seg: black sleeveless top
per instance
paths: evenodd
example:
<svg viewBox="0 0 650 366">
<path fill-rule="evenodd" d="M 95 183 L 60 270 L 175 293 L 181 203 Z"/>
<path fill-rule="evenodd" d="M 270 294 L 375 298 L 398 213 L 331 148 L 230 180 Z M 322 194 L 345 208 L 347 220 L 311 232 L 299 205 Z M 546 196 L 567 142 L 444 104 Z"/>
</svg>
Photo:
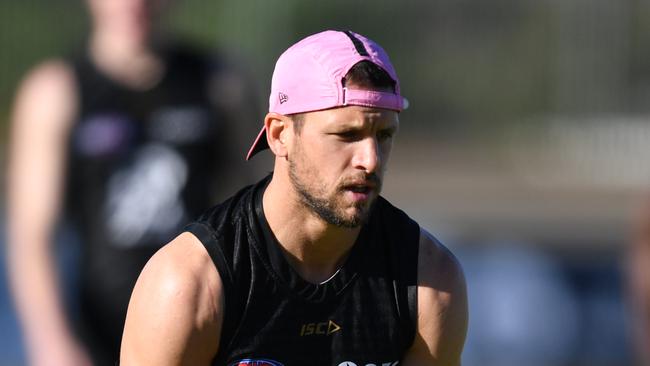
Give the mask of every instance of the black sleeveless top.
<svg viewBox="0 0 650 366">
<path fill-rule="evenodd" d="M 214 193 L 214 175 L 227 173 L 218 169 L 220 156 L 217 152 L 225 143 L 220 134 L 223 120 L 209 99 L 208 81 L 214 69 L 213 59 L 185 47 L 174 45 L 160 50 L 166 70 L 157 84 L 148 90 L 133 90 L 117 83 L 99 71 L 84 54 L 72 59 L 77 85 L 79 103 L 78 118 L 70 133 L 68 152 L 67 213 L 79 230 L 82 244 L 80 262 L 80 320 L 82 336 L 89 345 L 96 361 L 105 360 L 112 365 L 119 358 L 119 346 L 129 299 L 136 280 L 145 263 L 160 247 L 178 234 L 187 223 L 211 206 L 211 197 Z"/>
<path fill-rule="evenodd" d="M 318 366 L 397 365 L 414 340 L 417 309 L 416 291 L 419 236 L 419 225 L 380 196 L 375 204 L 368 221 L 363 227 L 345 263 L 333 277 L 321 284 L 313 284 L 303 280 L 285 259 L 263 213 L 262 196 L 270 177 L 255 185 L 244 189 L 228 201 L 210 210 L 197 221 L 185 228 L 203 243 L 213 260 L 223 282 L 225 297 L 225 313 L 218 353 L 213 364 L 220 365 Z"/>
</svg>

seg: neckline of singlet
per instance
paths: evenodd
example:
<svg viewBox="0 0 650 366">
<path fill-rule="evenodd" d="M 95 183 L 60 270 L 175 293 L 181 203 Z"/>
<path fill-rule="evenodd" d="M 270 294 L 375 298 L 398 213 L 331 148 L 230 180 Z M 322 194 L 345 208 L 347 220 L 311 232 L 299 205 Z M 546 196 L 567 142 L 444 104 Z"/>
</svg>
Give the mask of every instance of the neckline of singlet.
<svg viewBox="0 0 650 366">
<path fill-rule="evenodd" d="M 258 251 L 269 266 L 273 276 L 279 282 L 288 288 L 290 292 L 310 302 L 322 302 L 341 294 L 357 277 L 359 262 L 367 242 L 367 224 L 362 228 L 357 239 L 344 263 L 332 276 L 322 283 L 311 283 L 302 278 L 286 259 L 275 236 L 270 227 L 263 211 L 263 194 L 270 179 L 264 184 L 260 185 L 254 195 L 254 201 L 255 215 L 261 234 L 259 242 L 263 245 Z"/>
<path fill-rule="evenodd" d="M 83 51 L 79 57 L 79 63 L 103 82 L 118 90 L 123 93 L 134 95 L 146 95 L 161 87 L 169 79 L 170 71 L 173 55 L 173 50 L 169 47 L 158 47 L 156 51 L 164 64 L 163 69 L 156 81 L 149 86 L 141 89 L 132 87 L 119 81 L 103 71 L 99 67 L 94 61 L 88 46 L 83 49 Z"/>
</svg>

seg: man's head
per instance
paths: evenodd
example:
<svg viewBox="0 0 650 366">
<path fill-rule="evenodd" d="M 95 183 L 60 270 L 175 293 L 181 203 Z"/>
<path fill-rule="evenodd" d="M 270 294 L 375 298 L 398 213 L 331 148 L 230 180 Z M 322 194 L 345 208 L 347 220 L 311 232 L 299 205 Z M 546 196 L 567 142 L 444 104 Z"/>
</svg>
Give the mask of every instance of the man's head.
<svg viewBox="0 0 650 366">
<path fill-rule="evenodd" d="M 406 100 L 401 96 L 399 80 L 386 52 L 375 42 L 359 34 L 349 31 L 336 31 L 328 30 L 306 37 L 289 48 L 278 58 L 273 74 L 269 104 L 269 112 L 284 115 L 291 115 L 353 105 L 387 109 L 399 112 L 406 108 Z M 269 148 L 264 125 L 247 155 L 247 160 L 260 151 Z M 364 64 L 371 67 L 358 67 L 360 63 Z"/>
<path fill-rule="evenodd" d="M 329 224 L 344 227 L 357 227 L 367 218 L 372 204 L 380 192 L 382 179 L 392 144 L 392 139 L 398 128 L 398 114 L 404 107 L 396 74 L 384 50 L 371 40 L 352 32 L 327 31 L 303 39 L 283 53 L 276 64 L 273 78 L 269 112 L 265 119 L 265 124 L 249 153 L 248 157 L 269 146 L 276 156 L 275 174 L 284 177 L 305 207 Z"/>
<path fill-rule="evenodd" d="M 360 61 L 353 66 L 347 73 L 342 81 L 342 85 L 354 90 L 369 90 L 392 93 L 395 93 L 395 88 L 396 82 L 392 79 L 388 73 L 375 64 L 369 61 Z M 294 125 L 294 130 L 299 133 L 304 122 L 305 116 L 308 112 L 296 113 L 290 115 Z"/>
<path fill-rule="evenodd" d="M 94 29 L 137 42 L 143 42 L 148 40 L 158 19 L 162 9 L 166 7 L 169 0 L 86 0 L 90 14 Z"/>
</svg>

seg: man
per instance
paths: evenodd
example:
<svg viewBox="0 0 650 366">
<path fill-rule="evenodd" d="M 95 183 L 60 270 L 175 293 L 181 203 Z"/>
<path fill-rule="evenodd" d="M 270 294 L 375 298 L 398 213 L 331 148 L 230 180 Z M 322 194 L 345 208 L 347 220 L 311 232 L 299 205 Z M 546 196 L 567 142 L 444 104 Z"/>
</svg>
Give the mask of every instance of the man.
<svg viewBox="0 0 650 366">
<path fill-rule="evenodd" d="M 113 365 L 117 361 L 128 301 L 137 277 L 148 259 L 165 243 L 178 234 L 186 223 L 212 205 L 214 196 L 231 194 L 226 185 L 238 178 L 228 156 L 233 142 L 240 140 L 233 133 L 248 124 L 233 121 L 236 116 L 244 116 L 250 105 L 237 90 L 242 90 L 237 74 L 219 64 L 223 59 L 214 59 L 188 46 L 164 37 L 157 21 L 164 8 L 164 0 L 86 0 L 93 26 L 86 46 L 78 55 L 62 60 L 47 60 L 29 73 L 19 90 L 13 115 L 9 177 L 9 241 L 8 254 L 13 293 L 21 322 L 30 364 L 71 366 L 88 364 Z M 82 248 L 80 256 L 78 314 L 75 326 L 66 313 L 54 253 L 54 233 L 60 206 L 79 230 Z M 228 85 L 228 95 L 218 92 Z"/>
<path fill-rule="evenodd" d="M 245 188 L 229 200 L 211 210 L 158 253 L 146 265 L 131 296 L 122 344 L 121 365 L 431 365 L 458 366 L 467 328 L 467 300 L 463 274 L 452 254 L 407 216 L 378 195 L 403 104 L 397 76 L 384 50 L 376 43 L 354 32 L 326 31 L 303 39 L 279 56 L 273 76 L 269 112 L 248 157 L 267 147 L 275 154 L 274 173 L 254 186 Z"/>
</svg>

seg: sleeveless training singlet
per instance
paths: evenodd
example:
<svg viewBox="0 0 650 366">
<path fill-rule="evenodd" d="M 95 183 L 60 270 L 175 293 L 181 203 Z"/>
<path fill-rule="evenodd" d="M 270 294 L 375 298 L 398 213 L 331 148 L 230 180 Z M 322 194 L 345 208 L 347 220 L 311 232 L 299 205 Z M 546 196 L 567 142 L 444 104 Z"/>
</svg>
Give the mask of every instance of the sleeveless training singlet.
<svg viewBox="0 0 650 366">
<path fill-rule="evenodd" d="M 90 347 L 95 359 L 113 364 L 119 359 L 118 351 L 130 294 L 141 270 L 153 253 L 179 233 L 184 225 L 210 207 L 215 174 L 221 174 L 216 148 L 224 148 L 220 136 L 221 120 L 208 98 L 208 83 L 211 64 L 206 57 L 184 48 L 172 47 L 160 51 L 167 69 L 159 82 L 150 89 L 139 91 L 122 86 L 98 71 L 85 55 L 73 61 L 79 99 L 78 117 L 69 137 L 69 148 L 67 194 L 68 214 L 80 231 L 81 247 L 80 320 L 82 336 Z"/>
<path fill-rule="evenodd" d="M 205 246 L 219 272 L 224 286 L 225 310 L 219 350 L 213 365 L 302 366 L 306 365 L 325 366 L 393 366 L 398 364 L 414 339 L 417 308 L 416 290 L 419 234 L 419 225 L 380 196 L 377 200 L 367 223 L 363 226 L 346 262 L 333 277 L 321 284 L 313 284 L 303 280 L 285 259 L 263 213 L 262 196 L 270 177 L 255 185 L 244 189 L 231 199 L 207 212 L 198 221 L 187 226 L 186 230 L 194 234 Z"/>
</svg>

